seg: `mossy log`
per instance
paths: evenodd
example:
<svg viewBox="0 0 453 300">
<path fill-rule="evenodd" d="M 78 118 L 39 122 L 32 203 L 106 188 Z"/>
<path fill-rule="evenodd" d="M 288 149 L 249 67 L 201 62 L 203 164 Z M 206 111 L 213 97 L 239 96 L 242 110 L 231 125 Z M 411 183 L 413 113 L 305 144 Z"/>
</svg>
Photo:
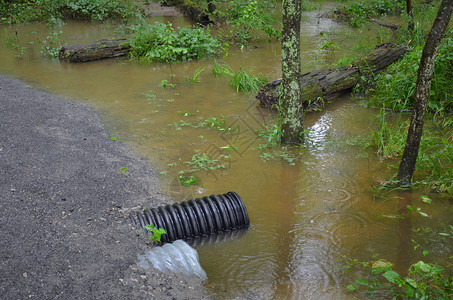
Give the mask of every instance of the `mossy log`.
<svg viewBox="0 0 453 300">
<path fill-rule="evenodd" d="M 113 40 L 103 40 L 99 41 L 89 44 L 66 46 L 62 47 L 59 52 L 59 59 L 63 61 L 72 62 L 84 62 L 108 58 L 114 58 L 126 55 L 131 49 L 126 39 L 117 39 Z"/>
<path fill-rule="evenodd" d="M 373 54 L 363 57 L 347 67 L 319 70 L 301 74 L 300 81 L 302 96 L 304 103 L 304 107 L 311 106 L 318 106 L 322 101 L 331 100 L 349 91 L 358 84 L 362 76 L 368 76 L 372 73 L 380 72 L 399 59 L 408 51 L 406 47 L 402 46 L 397 46 L 390 43 L 388 43 L 377 46 Z M 256 97 L 260 102 L 263 107 L 276 110 L 278 108 L 279 90 L 281 79 L 277 79 L 263 86 Z"/>
</svg>

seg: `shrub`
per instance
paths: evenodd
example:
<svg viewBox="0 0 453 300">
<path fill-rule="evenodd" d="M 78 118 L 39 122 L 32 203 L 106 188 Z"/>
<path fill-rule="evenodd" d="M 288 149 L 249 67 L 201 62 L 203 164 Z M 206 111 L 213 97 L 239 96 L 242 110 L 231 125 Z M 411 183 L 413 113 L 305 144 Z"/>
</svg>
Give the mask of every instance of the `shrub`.
<svg viewBox="0 0 453 300">
<path fill-rule="evenodd" d="M 358 27 L 362 26 L 366 19 L 371 16 L 383 16 L 389 14 L 395 14 L 404 11 L 405 1 L 401 0 L 394 1 L 392 0 L 367 0 L 360 2 L 353 2 L 341 8 L 340 9 L 340 15 L 347 19 L 351 26 Z"/>
<path fill-rule="evenodd" d="M 23 0 L 11 1 L 0 0 L 0 19 L 2 23 L 18 23 L 44 21 L 49 21 L 54 22 L 63 19 L 79 19 L 97 21 L 102 21 L 111 18 L 128 18 L 133 17 L 137 7 L 134 5 L 132 0 L 41 0 L 21 1 Z"/>
<path fill-rule="evenodd" d="M 404 58 L 390 66 L 385 73 L 379 74 L 375 80 L 376 84 L 375 93 L 372 97 L 369 104 L 394 110 L 401 111 L 411 109 L 414 100 L 417 76 L 417 73 L 423 48 L 418 46 L 415 50 L 405 55 Z M 453 30 L 451 30 L 442 42 L 437 55 L 435 63 L 434 73 L 428 106 L 430 111 L 442 115 L 453 111 L 453 44 Z"/>
<path fill-rule="evenodd" d="M 129 53 L 132 58 L 136 58 L 144 61 L 155 62 L 172 62 L 193 60 L 216 55 L 221 53 L 220 43 L 210 35 L 209 31 L 199 28 L 182 28 L 174 29 L 171 24 L 165 24 L 157 22 L 152 25 L 147 24 L 132 27 L 135 35 L 128 41 L 132 47 L 132 51 Z"/>
</svg>

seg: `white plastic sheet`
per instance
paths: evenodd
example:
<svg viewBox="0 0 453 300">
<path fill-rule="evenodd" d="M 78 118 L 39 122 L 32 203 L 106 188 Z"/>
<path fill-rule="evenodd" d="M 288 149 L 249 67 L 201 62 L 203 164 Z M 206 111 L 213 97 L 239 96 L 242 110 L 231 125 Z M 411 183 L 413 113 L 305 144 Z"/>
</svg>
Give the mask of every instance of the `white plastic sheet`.
<svg viewBox="0 0 453 300">
<path fill-rule="evenodd" d="M 190 276 L 194 275 L 204 280 L 208 279 L 206 273 L 200 265 L 199 259 L 197 251 L 181 240 L 176 240 L 175 242 L 166 244 L 161 247 L 154 247 L 152 250 L 148 251 L 143 255 L 138 256 L 139 261 L 137 265 L 148 270 L 150 262 L 156 269 L 163 271 L 168 270 L 175 272 L 181 272 Z"/>
</svg>

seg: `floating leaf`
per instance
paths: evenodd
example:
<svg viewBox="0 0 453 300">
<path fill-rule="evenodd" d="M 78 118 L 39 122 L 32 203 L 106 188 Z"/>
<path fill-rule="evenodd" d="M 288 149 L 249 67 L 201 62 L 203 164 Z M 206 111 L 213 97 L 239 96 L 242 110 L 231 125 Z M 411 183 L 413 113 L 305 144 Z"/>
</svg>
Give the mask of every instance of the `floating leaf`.
<svg viewBox="0 0 453 300">
<path fill-rule="evenodd" d="M 426 203 L 431 204 L 432 202 L 432 201 L 428 196 L 422 195 L 421 198 L 424 203 Z"/>
</svg>

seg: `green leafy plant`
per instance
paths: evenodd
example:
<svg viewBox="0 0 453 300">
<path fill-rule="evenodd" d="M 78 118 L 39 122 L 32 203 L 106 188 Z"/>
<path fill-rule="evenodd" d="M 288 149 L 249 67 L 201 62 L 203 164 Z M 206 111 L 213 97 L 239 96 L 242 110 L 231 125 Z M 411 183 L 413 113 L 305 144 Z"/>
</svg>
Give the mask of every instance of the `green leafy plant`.
<svg viewBox="0 0 453 300">
<path fill-rule="evenodd" d="M 445 273 L 445 269 L 438 265 L 419 261 L 409 268 L 407 276 L 402 276 L 393 269 L 391 264 L 383 259 L 378 261 L 362 263 L 358 262 L 353 263 L 361 265 L 368 270 L 369 276 L 366 278 L 357 279 L 354 283 L 347 286 L 348 291 L 355 292 L 361 289 L 365 289 L 365 293 L 372 295 L 408 299 L 450 299 L 453 295 L 453 278 L 451 274 Z"/>
<path fill-rule="evenodd" d="M 165 88 L 175 88 L 176 84 L 172 83 L 167 80 L 161 80 L 160 87 Z"/>
<path fill-rule="evenodd" d="M 258 38 L 257 32 L 263 32 L 270 38 L 279 37 L 280 33 L 273 25 L 275 22 L 272 13 L 276 8 L 275 4 L 271 1 L 241 0 L 232 0 L 227 7 L 226 10 L 217 10 L 218 17 L 225 18 L 229 22 L 232 27 L 229 38 L 234 39 L 239 46 L 243 47 L 248 45 L 250 41 Z"/>
<path fill-rule="evenodd" d="M 155 62 L 173 62 L 193 60 L 211 56 L 219 55 L 221 51 L 220 43 L 210 35 L 209 31 L 201 28 L 182 28 L 174 29 L 170 23 L 166 24 L 157 22 L 153 25 L 145 24 L 130 26 L 134 36 L 128 41 L 132 49 L 129 53 L 129 56 L 134 59 L 138 59 L 142 61 Z"/>
<path fill-rule="evenodd" d="M 41 53 L 49 57 L 54 58 L 58 57 L 59 53 L 59 51 L 61 48 L 63 44 L 61 40 L 61 34 L 64 32 L 55 30 L 54 26 L 50 24 L 50 32 L 49 34 L 43 42 L 43 46 L 41 48 Z"/>
<path fill-rule="evenodd" d="M 351 26 L 356 27 L 361 27 L 367 18 L 375 16 L 384 16 L 390 14 L 395 14 L 400 13 L 404 10 L 405 6 L 405 1 L 401 0 L 396 1 L 390 0 L 367 0 L 363 1 L 355 1 L 342 7 L 337 10 L 339 17 L 344 19 L 348 21 Z"/>
<path fill-rule="evenodd" d="M 154 226 L 156 225 L 150 224 L 148 225 L 146 225 L 145 228 L 149 233 L 149 239 L 150 243 L 153 243 L 155 241 L 160 242 L 163 234 L 167 234 L 167 232 L 162 228 L 158 228 Z"/>
<path fill-rule="evenodd" d="M 218 159 L 211 158 L 209 154 L 204 152 L 202 152 L 199 150 L 195 150 L 195 152 L 192 156 L 191 160 L 185 162 L 185 164 L 189 166 L 192 172 L 200 170 L 214 170 L 222 168 L 225 168 L 225 165 L 221 164 L 220 164 Z"/>
<path fill-rule="evenodd" d="M 84 20 L 101 21 L 114 18 L 117 19 L 128 19 L 133 17 L 137 11 L 137 7 L 132 0 L 75 0 L 69 1 L 55 0 L 51 1 L 47 0 L 19 0 L 15 1 L 0 1 L 0 20 L 4 23 L 9 23 L 9 24 L 30 22 L 45 21 L 55 23 L 59 23 L 63 19 L 77 19 Z"/>
</svg>

